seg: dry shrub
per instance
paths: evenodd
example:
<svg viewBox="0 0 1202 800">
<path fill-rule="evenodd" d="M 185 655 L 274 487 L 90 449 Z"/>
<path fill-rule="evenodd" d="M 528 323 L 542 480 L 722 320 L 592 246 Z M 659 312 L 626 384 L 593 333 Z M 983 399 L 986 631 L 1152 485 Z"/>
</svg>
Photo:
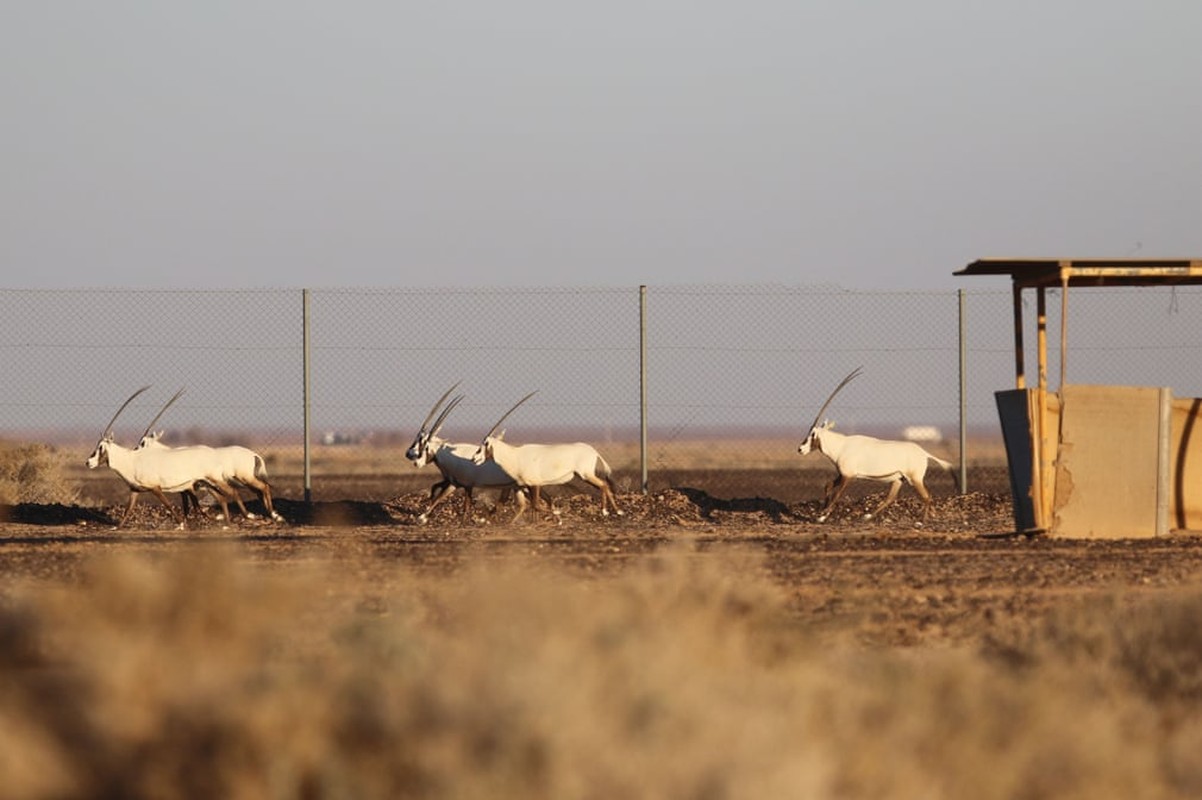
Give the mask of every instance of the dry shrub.
<svg viewBox="0 0 1202 800">
<path fill-rule="evenodd" d="M 1095 676 L 1100 669 L 1106 678 L 1121 677 L 1124 689 L 1140 694 L 1171 711 L 1175 709 L 1196 713 L 1202 706 L 1202 591 L 1194 590 L 1132 597 L 1113 595 L 1095 599 L 1088 605 L 1063 608 L 1052 614 L 1034 634 L 1035 638 L 1023 645 L 1030 660 L 1074 664 L 1081 674 Z"/>
<path fill-rule="evenodd" d="M 1202 791 L 1195 755 L 1202 743 L 1201 724 L 1164 725 L 1165 708 L 1192 697 L 1193 681 L 1150 680 L 1156 692 L 1128 688 L 1147 680 L 1124 654 L 1142 648 L 1177 650 L 1163 663 L 1191 669 L 1185 621 L 1198 607 L 1165 601 L 1181 622 L 1118 636 L 1090 617 L 1072 624 L 1081 637 L 1046 631 L 1021 644 L 1025 657 L 1007 662 L 963 649 L 886 650 L 856 645 L 855 630 L 821 634 L 796 615 L 757 558 L 723 549 L 719 557 L 687 547 L 638 559 L 618 575 L 596 576 L 545 559 L 514 562 L 483 556 L 447 576 L 371 563 L 269 565 L 244 561 L 236 550 L 196 543 L 181 554 L 153 558 L 96 560 L 81 581 L 28 583 L 7 593 L 0 616 L 0 797 L 448 797 L 465 798 L 1064 797 L 1187 797 Z M 1080 656 L 1091 648 L 1108 655 L 1084 670 Z"/>
<path fill-rule="evenodd" d="M 0 504 L 36 503 L 43 504 L 59 503 L 72 504 L 78 500 L 79 490 L 64 476 L 64 464 L 66 456 L 55 448 L 41 444 L 17 444 L 0 442 Z"/>
</svg>

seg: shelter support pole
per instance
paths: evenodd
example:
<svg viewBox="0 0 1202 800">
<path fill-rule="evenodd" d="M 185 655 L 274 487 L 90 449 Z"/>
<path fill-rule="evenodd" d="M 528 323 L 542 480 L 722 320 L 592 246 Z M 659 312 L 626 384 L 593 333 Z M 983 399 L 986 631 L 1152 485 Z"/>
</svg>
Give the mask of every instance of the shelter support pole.
<svg viewBox="0 0 1202 800">
<path fill-rule="evenodd" d="M 1069 273 L 1067 269 L 1061 269 L 1061 309 L 1060 332 L 1060 372 L 1058 388 L 1062 392 L 1066 381 L 1067 347 L 1067 320 Z"/>
<path fill-rule="evenodd" d="M 1158 447 L 1155 523 L 1155 536 L 1162 537 L 1169 535 L 1171 531 L 1170 524 L 1171 486 L 1173 478 L 1172 467 L 1172 389 L 1163 386 L 1159 392 Z"/>
<path fill-rule="evenodd" d="M 1054 469 L 1053 460 L 1055 445 L 1051 438 L 1048 408 L 1048 364 L 1047 307 L 1046 286 L 1037 286 L 1037 360 L 1038 384 L 1036 392 L 1037 432 L 1035 452 L 1037 470 L 1035 483 L 1037 495 L 1034 499 L 1038 513 L 1040 526 L 1046 529 L 1051 527 Z"/>
<path fill-rule="evenodd" d="M 1044 392 L 1047 388 L 1047 314 L 1046 287 L 1040 285 L 1037 289 L 1037 374 L 1038 388 Z"/>
<path fill-rule="evenodd" d="M 1022 295 L 1022 285 L 1015 281 L 1012 288 L 1013 296 L 1014 336 L 1015 344 L 1016 388 L 1020 390 L 1026 388 L 1025 378 L 1023 332 Z"/>
</svg>

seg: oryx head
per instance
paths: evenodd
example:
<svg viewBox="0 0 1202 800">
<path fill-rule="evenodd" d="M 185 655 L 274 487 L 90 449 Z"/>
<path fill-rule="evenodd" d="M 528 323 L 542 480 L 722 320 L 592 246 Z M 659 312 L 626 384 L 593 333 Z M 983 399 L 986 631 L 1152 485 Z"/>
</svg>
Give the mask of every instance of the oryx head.
<svg viewBox="0 0 1202 800">
<path fill-rule="evenodd" d="M 91 454 L 85 462 L 88 468 L 93 469 L 108 463 L 108 450 L 113 441 L 112 427 L 116 420 L 123 411 L 133 400 L 151 386 L 147 385 L 137 390 L 121 405 L 108 423 Z"/>
<path fill-rule="evenodd" d="M 155 423 L 160 419 L 162 415 L 183 393 L 185 389 L 181 388 L 173 396 L 159 411 L 146 427 L 135 449 L 142 449 L 148 446 L 166 447 L 160 441 L 163 434 L 161 430 L 156 433 L 152 433 L 152 429 Z"/>
<path fill-rule="evenodd" d="M 424 421 L 410 446 L 406 452 L 406 457 L 419 468 L 432 461 L 435 449 L 434 442 L 449 413 L 464 399 L 464 395 L 460 394 L 450 401 L 439 413 L 439 409 L 461 382 L 457 382 L 440 397 L 433 406 Z"/>
<path fill-rule="evenodd" d="M 144 435 L 135 449 L 143 449 L 152 447 L 163 448 L 168 447 L 162 442 L 165 432 L 161 429 L 158 431 L 153 431 Z"/>
<path fill-rule="evenodd" d="M 821 423 L 823 415 L 838 392 L 851 381 L 862 373 L 862 367 L 857 367 L 842 380 L 830 394 L 819 411 L 798 448 L 798 452 L 803 456 L 813 450 L 821 451 L 821 433 L 834 426 L 829 420 Z"/>
<path fill-rule="evenodd" d="M 502 439 L 504 432 L 498 435 L 494 435 L 511 413 L 536 394 L 537 390 L 523 397 L 498 419 L 485 435 L 473 457 L 474 463 L 481 464 L 494 458 L 493 443 Z"/>
</svg>

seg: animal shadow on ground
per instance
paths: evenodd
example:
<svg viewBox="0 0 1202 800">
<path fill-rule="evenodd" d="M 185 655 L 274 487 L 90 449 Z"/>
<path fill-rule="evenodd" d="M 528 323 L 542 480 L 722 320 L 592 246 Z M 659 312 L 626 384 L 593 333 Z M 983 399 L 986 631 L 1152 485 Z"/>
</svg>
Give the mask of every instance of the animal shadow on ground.
<svg viewBox="0 0 1202 800">
<path fill-rule="evenodd" d="M 714 497 L 704 490 L 688 487 L 676 487 L 676 491 L 686 496 L 697 508 L 703 519 L 712 520 L 714 512 L 745 513 L 762 513 L 775 522 L 781 522 L 782 518 L 793 519 L 794 515 L 786 504 L 774 499 L 761 497 L 724 499 Z"/>
<path fill-rule="evenodd" d="M 55 504 L 22 503 L 14 505 L 0 505 L 0 522 L 54 526 L 85 523 L 112 524 L 113 520 L 102 510 L 71 505 Z"/>
<path fill-rule="evenodd" d="M 335 527 L 350 526 L 366 526 L 395 524 L 396 520 L 389 513 L 382 503 L 345 500 L 326 502 L 310 502 L 276 499 L 274 503 L 276 511 L 282 515 L 287 523 L 293 524 Z"/>
</svg>

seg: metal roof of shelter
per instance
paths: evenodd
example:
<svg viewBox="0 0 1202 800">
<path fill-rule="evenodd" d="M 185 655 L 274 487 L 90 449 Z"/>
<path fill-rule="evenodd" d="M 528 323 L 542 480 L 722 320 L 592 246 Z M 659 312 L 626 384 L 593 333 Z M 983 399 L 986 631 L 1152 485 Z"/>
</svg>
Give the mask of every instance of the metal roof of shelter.
<svg viewBox="0 0 1202 800">
<path fill-rule="evenodd" d="M 1067 326 L 1069 289 L 1073 287 L 1124 287 L 1202 284 L 1202 259 L 1170 258 L 983 258 L 972 262 L 953 274 L 957 276 L 1008 275 L 1012 278 L 1016 372 L 1016 388 L 1025 388 L 1025 374 L 1023 352 L 1023 309 L 1021 296 L 1024 289 L 1035 289 L 1037 294 L 1038 385 L 1042 390 L 1047 388 L 1047 319 L 1046 296 L 1048 289 L 1061 289 L 1060 349 L 1061 387 L 1065 381 L 1065 365 L 1067 361 Z"/>
<path fill-rule="evenodd" d="M 1009 275 L 1016 287 L 1062 287 L 1141 286 L 1202 284 L 1202 259 L 1107 258 L 1103 259 L 1079 258 L 985 258 L 976 260 L 954 274 L 958 276 L 985 275 Z"/>
</svg>

